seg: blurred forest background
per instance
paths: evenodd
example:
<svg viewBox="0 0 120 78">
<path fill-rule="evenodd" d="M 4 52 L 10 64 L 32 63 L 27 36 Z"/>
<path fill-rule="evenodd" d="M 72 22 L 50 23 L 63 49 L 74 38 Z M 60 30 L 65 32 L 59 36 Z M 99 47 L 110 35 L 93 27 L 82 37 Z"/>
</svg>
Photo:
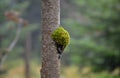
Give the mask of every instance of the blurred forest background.
<svg viewBox="0 0 120 78">
<path fill-rule="evenodd" d="M 61 71 L 61 78 L 120 78 L 120 1 L 118 0 L 61 0 L 61 24 L 64 28 L 68 30 L 71 36 L 71 41 L 70 45 L 66 48 L 63 56 L 61 62 L 62 60 Z M 40 30 L 41 24 L 41 0 L 0 0 L 0 78 L 39 78 L 41 61 L 41 28 Z M 21 23 L 20 19 L 24 20 Z M 13 16 L 10 16 L 12 12 Z M 14 20 L 13 17 L 17 17 Z"/>
</svg>

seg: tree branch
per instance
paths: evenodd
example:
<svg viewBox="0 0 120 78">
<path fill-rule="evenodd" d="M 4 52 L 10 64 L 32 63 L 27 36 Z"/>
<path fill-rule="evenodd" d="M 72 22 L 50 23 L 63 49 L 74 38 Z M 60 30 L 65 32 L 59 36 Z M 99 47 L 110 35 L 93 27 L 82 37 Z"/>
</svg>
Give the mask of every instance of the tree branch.
<svg viewBox="0 0 120 78">
<path fill-rule="evenodd" d="M 12 42 L 7 49 L 9 52 L 12 50 L 19 39 L 21 30 L 23 25 L 23 20 L 21 19 L 18 25 L 17 32 L 16 31 L 16 36 Z"/>
<path fill-rule="evenodd" d="M 6 59 L 9 52 L 11 52 L 14 47 L 19 39 L 20 36 L 20 33 L 23 25 L 23 20 L 22 19 L 19 21 L 18 27 L 16 32 L 16 35 L 13 41 L 12 42 L 8 47 L 8 48 L 3 51 L 3 53 L 2 53 L 3 55 L 1 56 L 1 58 L 0 58 L 0 67 L 3 67 L 3 64 Z M 3 53 L 4 53 L 4 54 Z"/>
</svg>

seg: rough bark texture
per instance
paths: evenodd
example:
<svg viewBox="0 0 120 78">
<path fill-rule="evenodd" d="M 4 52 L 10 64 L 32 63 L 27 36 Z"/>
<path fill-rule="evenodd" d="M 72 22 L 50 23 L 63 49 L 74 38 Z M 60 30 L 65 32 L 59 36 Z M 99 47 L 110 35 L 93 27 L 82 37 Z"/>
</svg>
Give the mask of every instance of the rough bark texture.
<svg viewBox="0 0 120 78">
<path fill-rule="evenodd" d="M 60 0 L 42 0 L 42 65 L 41 74 L 41 78 L 59 78 L 59 74 L 60 74 L 59 70 L 60 64 L 60 59 L 59 61 L 58 56 L 56 48 L 52 39 L 51 40 L 51 35 L 54 30 L 59 26 L 60 20 Z"/>
</svg>

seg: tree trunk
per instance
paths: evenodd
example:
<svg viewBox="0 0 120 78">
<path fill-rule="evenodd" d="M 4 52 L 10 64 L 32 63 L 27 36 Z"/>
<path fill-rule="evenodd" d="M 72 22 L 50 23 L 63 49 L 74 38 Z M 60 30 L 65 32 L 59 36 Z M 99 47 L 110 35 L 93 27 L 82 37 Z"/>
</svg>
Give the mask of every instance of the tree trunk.
<svg viewBox="0 0 120 78">
<path fill-rule="evenodd" d="M 30 78 L 30 58 L 31 46 L 31 35 L 29 33 L 26 37 L 25 42 L 25 48 L 24 55 L 25 67 L 25 78 Z"/>
<path fill-rule="evenodd" d="M 54 30 L 59 26 L 60 22 L 60 0 L 42 0 L 42 65 L 41 74 L 41 78 L 59 78 L 59 74 L 60 74 L 59 70 L 60 66 L 60 59 L 59 61 L 58 56 L 56 48 L 52 39 L 51 40 L 51 35 Z"/>
</svg>

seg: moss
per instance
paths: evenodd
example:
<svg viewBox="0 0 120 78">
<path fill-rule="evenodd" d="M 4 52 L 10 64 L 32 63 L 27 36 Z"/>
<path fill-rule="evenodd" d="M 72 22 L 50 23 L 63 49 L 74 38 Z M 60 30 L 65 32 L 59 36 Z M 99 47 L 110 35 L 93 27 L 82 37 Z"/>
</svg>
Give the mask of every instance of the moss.
<svg viewBox="0 0 120 78">
<path fill-rule="evenodd" d="M 70 40 L 70 36 L 68 32 L 62 27 L 61 26 L 57 28 L 52 34 L 52 39 L 57 43 L 60 45 L 63 45 L 64 47 L 64 48 L 69 44 Z"/>
</svg>

